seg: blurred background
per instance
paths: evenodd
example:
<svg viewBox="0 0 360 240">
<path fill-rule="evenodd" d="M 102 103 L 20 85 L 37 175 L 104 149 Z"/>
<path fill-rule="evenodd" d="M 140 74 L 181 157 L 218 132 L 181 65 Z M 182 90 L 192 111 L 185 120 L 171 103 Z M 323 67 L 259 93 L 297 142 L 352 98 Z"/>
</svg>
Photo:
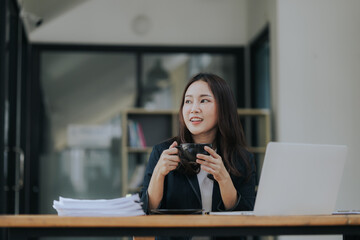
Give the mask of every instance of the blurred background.
<svg viewBox="0 0 360 240">
<path fill-rule="evenodd" d="M 138 172 L 136 163 L 146 160 L 147 150 L 140 154 L 136 151 L 128 158 L 129 169 L 123 170 L 124 148 L 124 115 L 127 110 L 136 108 L 144 111 L 156 111 L 173 116 L 178 109 L 183 89 L 190 77 L 201 71 L 216 73 L 226 79 L 234 91 L 239 108 L 264 109 L 268 111 L 271 119 L 270 132 L 273 141 L 348 145 L 349 151 L 337 204 L 337 209 L 360 209 L 360 192 L 358 188 L 360 163 L 357 149 L 360 144 L 360 80 L 360 27 L 360 0 L 224 0 L 134 0 L 5 0 L 1 2 L 0 69 L 0 126 L 0 149 L 4 154 L 0 155 L 2 176 L 1 213 L 56 213 L 52 208 L 52 202 L 60 196 L 76 198 L 112 198 L 124 196 L 123 171 Z M 265 146 L 257 137 L 265 129 L 255 128 L 252 120 L 244 119 L 249 145 Z M 135 181 L 129 173 L 126 181 Z"/>
</svg>

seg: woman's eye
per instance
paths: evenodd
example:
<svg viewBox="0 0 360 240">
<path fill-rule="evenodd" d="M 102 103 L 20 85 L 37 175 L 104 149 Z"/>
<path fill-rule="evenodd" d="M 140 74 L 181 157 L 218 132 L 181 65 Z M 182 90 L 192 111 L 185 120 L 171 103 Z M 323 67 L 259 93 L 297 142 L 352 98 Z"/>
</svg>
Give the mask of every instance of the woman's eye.
<svg viewBox="0 0 360 240">
<path fill-rule="evenodd" d="M 186 105 L 187 104 L 191 103 L 191 101 L 189 100 L 185 100 Z"/>
<path fill-rule="evenodd" d="M 203 99 L 202 98 L 201 103 L 211 102 L 207 99 Z"/>
</svg>

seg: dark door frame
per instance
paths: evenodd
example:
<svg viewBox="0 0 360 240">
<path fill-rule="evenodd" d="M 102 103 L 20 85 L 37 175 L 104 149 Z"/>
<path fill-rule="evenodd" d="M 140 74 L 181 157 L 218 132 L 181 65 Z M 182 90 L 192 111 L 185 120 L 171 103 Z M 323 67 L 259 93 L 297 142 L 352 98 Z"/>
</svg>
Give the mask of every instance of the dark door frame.
<svg viewBox="0 0 360 240">
<path fill-rule="evenodd" d="M 258 74 L 257 70 L 256 55 L 259 48 L 263 46 L 263 44 L 270 42 L 270 26 L 266 25 L 255 38 L 251 41 L 250 46 L 250 69 L 251 95 L 251 102 L 250 106 L 253 108 L 257 108 L 257 98 L 256 89 L 258 84 L 257 79 Z"/>
<path fill-rule="evenodd" d="M 5 106 L 5 76 L 5 72 L 6 40 L 6 34 L 7 24 L 6 20 L 7 8 L 7 1 L 1 0 L 0 3 L 0 214 L 4 214 L 6 211 L 5 201 L 6 203 L 4 187 L 5 189 L 5 181 L 3 173 L 4 173 L 4 150 L 5 152 L 4 143 L 4 138 Z"/>
<path fill-rule="evenodd" d="M 27 154 L 25 150 L 29 143 L 26 139 L 26 122 L 27 118 L 25 105 L 27 98 L 25 90 L 28 77 L 28 54 L 29 44 L 22 21 L 19 15 L 19 8 L 16 0 L 0 0 L 0 80 L 0 154 L 0 182 L 1 186 L 0 195 L 0 200 L 1 206 L 0 213 L 6 213 L 10 214 L 17 213 L 29 213 L 25 203 L 29 201 L 24 187 L 21 187 L 21 183 L 26 183 L 26 173 L 19 170 L 26 169 L 26 165 L 22 165 L 22 159 L 28 159 Z M 15 194 L 18 189 L 19 194 Z"/>
</svg>

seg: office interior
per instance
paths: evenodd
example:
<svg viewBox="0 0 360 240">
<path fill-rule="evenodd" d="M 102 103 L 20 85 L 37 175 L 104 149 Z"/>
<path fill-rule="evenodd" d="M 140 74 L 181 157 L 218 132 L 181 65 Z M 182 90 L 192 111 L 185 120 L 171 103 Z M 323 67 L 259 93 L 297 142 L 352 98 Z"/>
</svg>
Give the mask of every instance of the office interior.
<svg viewBox="0 0 360 240">
<path fill-rule="evenodd" d="M 271 137 L 272 141 L 348 145 L 349 151 L 337 204 L 337 209 L 360 209 L 360 192 L 358 188 L 360 163 L 357 150 L 360 145 L 360 93 L 360 47 L 360 2 L 356 0 L 320 0 L 310 1 L 288 0 L 228 0 L 224 1 L 200 0 L 138 0 L 78 0 L 74 1 L 38 0 L 1 0 L 0 12 L 0 146 L 1 178 L 0 205 L 2 214 L 55 214 L 51 202 L 60 196 L 79 198 L 113 198 L 122 196 L 121 173 L 121 161 L 122 111 L 134 108 L 148 109 L 178 110 L 182 90 L 190 76 L 200 71 L 214 72 L 224 77 L 233 88 L 239 108 L 269 109 L 271 115 Z M 146 156 L 135 155 L 129 166 L 131 173 L 138 172 L 137 163 L 146 161 Z M 250 143 L 256 143 L 251 129 L 246 132 Z"/>
</svg>

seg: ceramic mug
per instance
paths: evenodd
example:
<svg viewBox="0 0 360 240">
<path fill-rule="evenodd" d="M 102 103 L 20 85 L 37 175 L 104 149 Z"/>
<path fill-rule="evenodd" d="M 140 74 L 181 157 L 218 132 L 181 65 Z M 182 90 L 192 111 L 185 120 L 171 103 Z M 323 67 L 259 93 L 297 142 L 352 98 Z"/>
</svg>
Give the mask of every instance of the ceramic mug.
<svg viewBox="0 0 360 240">
<path fill-rule="evenodd" d="M 179 150 L 178 155 L 180 159 L 180 163 L 178 167 L 178 170 L 186 174 L 191 175 L 197 174 L 200 170 L 200 164 L 196 163 L 196 155 L 199 154 L 210 155 L 204 148 L 205 146 L 212 147 L 212 144 L 206 143 L 183 143 L 178 146 L 175 147 Z"/>
</svg>

